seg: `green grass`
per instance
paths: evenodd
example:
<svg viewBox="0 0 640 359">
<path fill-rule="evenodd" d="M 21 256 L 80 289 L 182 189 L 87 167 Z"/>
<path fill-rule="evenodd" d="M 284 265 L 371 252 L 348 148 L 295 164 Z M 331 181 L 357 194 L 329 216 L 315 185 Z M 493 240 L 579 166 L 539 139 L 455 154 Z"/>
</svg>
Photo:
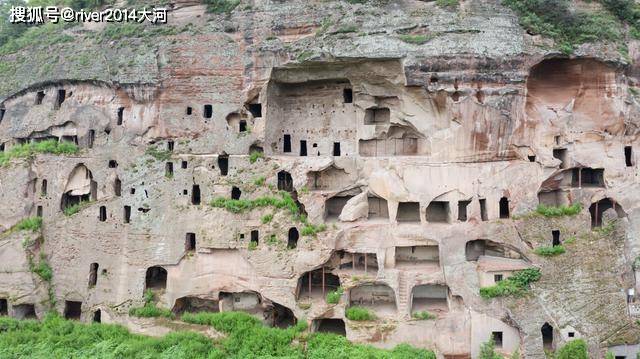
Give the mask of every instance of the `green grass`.
<svg viewBox="0 0 640 359">
<path fill-rule="evenodd" d="M 262 186 L 265 182 L 266 178 L 264 176 L 260 176 L 253 180 L 254 185 L 258 186 Z"/>
<path fill-rule="evenodd" d="M 139 317 L 148 318 L 157 317 L 174 318 L 173 313 L 168 309 L 158 307 L 154 304 L 146 304 L 141 307 L 134 307 L 129 309 L 129 315 Z"/>
<path fill-rule="evenodd" d="M 560 245 L 555 245 L 557 246 L 547 246 L 539 247 L 534 250 L 534 253 L 541 256 L 554 256 L 565 253 L 566 251 L 564 246 Z"/>
<path fill-rule="evenodd" d="M 593 11 L 573 10 L 570 0 L 502 0 L 503 4 L 509 7 L 517 13 L 521 24 L 528 32 L 545 36 L 554 39 L 561 50 L 566 53 L 571 53 L 577 45 L 588 42 L 610 41 L 614 42 L 622 40 L 622 24 L 610 11 Z"/>
<path fill-rule="evenodd" d="M 436 4 L 441 7 L 446 8 L 454 8 L 458 7 L 459 3 L 459 0 L 436 0 Z"/>
<path fill-rule="evenodd" d="M 344 292 L 344 291 L 342 287 L 338 287 L 335 291 L 332 291 L 326 295 L 326 302 L 330 304 L 337 304 L 342 296 Z"/>
<path fill-rule="evenodd" d="M 280 209 L 286 209 L 293 215 L 297 216 L 299 213 L 299 208 L 291 196 L 288 192 L 280 191 L 280 198 L 272 196 L 264 196 L 252 200 L 246 199 L 241 199 L 237 200 L 220 197 L 216 198 L 210 202 L 210 206 L 217 208 L 223 208 L 232 213 L 241 213 L 258 208 L 273 207 Z"/>
<path fill-rule="evenodd" d="M 159 161 L 166 161 L 171 158 L 171 151 L 167 150 L 160 150 L 155 146 L 150 146 L 146 149 L 145 154 L 150 156 Z"/>
<path fill-rule="evenodd" d="M 251 164 L 255 163 L 258 159 L 263 159 L 264 157 L 264 156 L 263 152 L 256 151 L 252 151 L 249 156 L 249 160 Z"/>
<path fill-rule="evenodd" d="M 47 262 L 44 253 L 40 253 L 40 260 L 36 263 L 34 262 L 32 257 L 29 257 L 29 268 L 31 272 L 39 276 L 43 280 L 47 282 L 51 281 L 53 277 L 53 271 Z"/>
<path fill-rule="evenodd" d="M 422 311 L 414 313 L 412 315 L 413 318 L 421 320 L 431 320 L 436 318 L 437 317 L 433 314 L 427 311 Z"/>
<path fill-rule="evenodd" d="M 541 276 L 540 270 L 536 268 L 530 268 L 515 272 L 512 276 L 499 282 L 493 286 L 480 288 L 480 295 L 486 299 L 497 297 L 512 296 L 522 296 L 527 292 L 531 283 L 539 280 Z"/>
<path fill-rule="evenodd" d="M 64 320 L 55 314 L 48 314 L 42 322 L 31 320 L 20 321 L 9 317 L 0 317 L 0 357 L 17 358 L 176 358 L 182 359 L 211 358 L 267 358 L 312 359 L 344 358 L 397 359 L 436 359 L 435 354 L 431 350 L 419 349 L 403 344 L 389 350 L 375 348 L 371 346 L 351 343 L 345 337 L 326 333 L 307 333 L 306 320 L 301 320 L 297 325 L 284 329 L 265 327 L 258 319 L 245 313 L 235 312 L 185 314 L 181 318 L 184 322 L 208 326 L 226 335 L 222 339 L 214 340 L 194 332 L 175 332 L 159 338 L 149 337 L 130 333 L 122 326 L 96 323 L 92 324 Z"/>
<path fill-rule="evenodd" d="M 14 228 L 17 230 L 29 230 L 33 232 L 37 231 L 41 228 L 42 224 L 42 218 L 40 217 L 30 217 L 28 218 L 22 219 L 21 221 L 16 224 Z"/>
<path fill-rule="evenodd" d="M 39 154 L 71 155 L 79 152 L 78 146 L 71 142 L 59 142 L 53 139 L 48 140 L 36 143 L 29 143 L 21 145 L 16 145 L 10 148 L 8 151 L 0 152 L 0 166 L 4 166 L 14 159 L 30 159 Z"/>
<path fill-rule="evenodd" d="M 345 310 L 345 315 L 347 319 L 355 321 L 366 321 L 375 320 L 376 316 L 368 309 L 363 307 L 357 306 L 351 306 Z"/>
<path fill-rule="evenodd" d="M 300 232 L 302 236 L 314 236 L 318 233 L 325 231 L 327 227 L 325 224 L 313 225 L 315 224 L 306 223 L 303 228 L 302 226 L 301 232 Z"/>
<path fill-rule="evenodd" d="M 490 339 L 490 340 L 486 342 L 481 344 L 479 356 L 479 359 L 503 359 L 503 356 L 496 353 L 495 350 L 495 342 L 493 338 Z"/>
<path fill-rule="evenodd" d="M 207 12 L 216 14 L 229 13 L 233 11 L 240 3 L 240 0 L 204 0 L 204 2 L 207 6 Z"/>
<path fill-rule="evenodd" d="M 16 31 L 9 26 L 20 27 L 19 24 L 10 24 L 7 22 L 4 24 L 0 24 L 0 55 L 4 55 L 14 53 L 26 48 L 33 46 L 50 46 L 55 44 L 69 42 L 75 40 L 71 35 L 64 34 L 64 30 L 72 26 L 68 23 L 60 21 L 57 25 L 47 21 L 44 25 L 24 27 L 20 33 L 14 33 L 10 36 L 6 36 L 7 33 Z M 6 20 L 1 18 L 0 23 Z"/>
<path fill-rule="evenodd" d="M 571 216 L 579 214 L 582 210 L 581 204 L 577 203 L 569 206 L 561 206 L 557 207 L 551 206 L 547 206 L 543 204 L 539 204 L 536 209 L 536 213 L 546 217 L 554 217 L 567 216 Z"/>
<path fill-rule="evenodd" d="M 71 216 L 77 213 L 84 208 L 88 206 L 91 202 L 84 201 L 70 206 L 65 208 L 64 208 L 63 212 L 65 216 Z"/>
<path fill-rule="evenodd" d="M 249 241 L 248 250 L 251 251 L 256 250 L 258 246 L 257 242 L 255 242 L 251 241 L 250 243 Z"/>
<path fill-rule="evenodd" d="M 343 33 L 350 33 L 357 32 L 358 30 L 357 26 L 353 25 L 348 25 L 338 28 L 335 32 L 336 34 Z"/>
<path fill-rule="evenodd" d="M 117 358 L 180 358 L 184 359 L 209 358 L 224 358 L 212 340 L 198 333 L 186 332 L 174 332 L 160 338 L 156 338 L 133 334 L 123 327 L 117 325 L 101 324 L 85 324 L 75 321 L 67 321 L 54 314 L 48 314 L 42 322 L 31 320 L 20 321 L 9 317 L 0 317 L 0 357 L 5 358 Z"/>
<path fill-rule="evenodd" d="M 433 38 L 433 36 L 424 34 L 414 35 L 405 34 L 403 35 L 399 35 L 398 38 L 402 41 L 408 43 L 417 45 L 421 45 L 428 42 L 429 41 Z"/>
<path fill-rule="evenodd" d="M 273 218 L 273 214 L 267 214 L 261 217 L 261 222 L 264 224 L 270 223 L 271 222 Z"/>
</svg>

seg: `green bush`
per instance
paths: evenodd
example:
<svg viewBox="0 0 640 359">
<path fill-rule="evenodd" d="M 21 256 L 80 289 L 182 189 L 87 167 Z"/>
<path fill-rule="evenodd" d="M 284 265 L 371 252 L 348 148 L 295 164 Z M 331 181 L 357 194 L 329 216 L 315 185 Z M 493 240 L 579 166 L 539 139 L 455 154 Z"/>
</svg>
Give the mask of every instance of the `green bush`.
<svg viewBox="0 0 640 359">
<path fill-rule="evenodd" d="M 565 250 L 564 246 L 560 245 L 555 245 L 557 246 L 547 246 L 539 247 L 534 250 L 534 253 L 541 256 L 554 256 L 565 253 Z"/>
<path fill-rule="evenodd" d="M 339 287 L 334 291 L 329 292 L 326 297 L 326 302 L 330 304 L 337 304 L 342 296 L 344 292 L 343 287 Z"/>
<path fill-rule="evenodd" d="M 207 12 L 219 14 L 224 13 L 229 13 L 235 9 L 239 4 L 241 0 L 204 0 L 204 2 L 207 6 Z"/>
<path fill-rule="evenodd" d="M 10 148 L 8 151 L 0 152 L 0 166 L 4 166 L 14 159 L 29 159 L 38 154 L 44 154 L 67 155 L 75 154 L 79 152 L 78 146 L 71 142 L 59 142 L 53 139 L 35 143 L 29 143 L 21 145 L 16 145 Z"/>
<path fill-rule="evenodd" d="M 530 283 L 540 280 L 541 275 L 540 270 L 536 268 L 528 268 L 514 273 L 511 277 L 505 279 L 493 286 L 480 288 L 480 295 L 486 299 L 514 295 L 519 296 L 524 294 L 529 288 Z"/>
<path fill-rule="evenodd" d="M 327 227 L 326 226 L 325 224 L 316 225 L 308 223 L 301 230 L 301 235 L 304 236 L 315 236 L 317 233 L 325 231 Z"/>
<path fill-rule="evenodd" d="M 436 316 L 433 314 L 427 311 L 418 311 L 420 312 L 413 313 L 412 316 L 413 318 L 421 320 L 429 320 L 436 319 Z"/>
<path fill-rule="evenodd" d="M 240 213 L 257 208 L 270 207 L 274 207 L 280 209 L 287 209 L 292 215 L 297 216 L 299 215 L 299 210 L 298 206 L 289 193 L 281 190 L 280 194 L 280 198 L 269 196 L 260 197 L 252 200 L 244 199 L 235 200 L 222 197 L 216 198 L 210 202 L 210 206 L 217 208 L 223 208 L 232 213 Z"/>
<path fill-rule="evenodd" d="M 575 339 L 567 343 L 557 351 L 555 359 L 588 359 L 587 345 L 585 341 L 581 339 Z"/>
<path fill-rule="evenodd" d="M 41 228 L 42 224 L 42 218 L 40 217 L 30 217 L 22 220 L 15 225 L 15 229 L 20 230 L 29 230 L 33 232 L 37 231 Z"/>
<path fill-rule="evenodd" d="M 572 216 L 580 213 L 583 207 L 578 203 L 568 206 L 561 206 L 557 207 L 551 206 L 547 206 L 543 204 L 539 204 L 535 211 L 542 216 L 549 217 Z"/>
<path fill-rule="evenodd" d="M 490 339 L 490 340 L 482 344 L 480 348 L 479 359 L 503 359 L 503 357 L 495 352 L 495 343 L 493 338 Z"/>
<path fill-rule="evenodd" d="M 259 159 L 265 158 L 263 152 L 256 151 L 252 151 L 250 154 L 249 159 L 250 163 L 254 163 Z"/>
<path fill-rule="evenodd" d="M 155 146 L 150 146 L 146 149 L 145 154 L 150 156 L 159 161 L 166 161 L 170 159 L 171 157 L 171 151 L 167 150 L 160 150 Z"/>
<path fill-rule="evenodd" d="M 51 281 L 53 277 L 53 271 L 47 262 L 44 253 L 41 253 L 39 261 L 36 264 L 30 256 L 29 261 L 29 268 L 31 272 L 39 276 L 43 280 L 47 282 Z"/>
<path fill-rule="evenodd" d="M 259 176 L 253 181 L 254 185 L 258 186 L 262 186 L 265 182 L 266 178 L 263 176 Z"/>
<path fill-rule="evenodd" d="M 358 321 L 364 321 L 375 320 L 377 317 L 366 308 L 358 306 L 351 306 L 345 310 L 345 315 L 349 320 Z"/>
<path fill-rule="evenodd" d="M 436 359 L 436 355 L 432 351 L 424 349 L 418 349 L 406 344 L 401 344 L 390 350 L 386 350 L 378 349 L 368 345 L 354 344 L 350 342 L 343 336 L 326 333 L 315 333 L 310 335 L 307 345 L 307 352 L 306 358 L 313 359 L 341 358 L 394 359 Z"/>
<path fill-rule="evenodd" d="M 271 222 L 273 218 L 273 214 L 267 214 L 261 217 L 261 222 L 264 224 L 270 223 Z"/>
</svg>

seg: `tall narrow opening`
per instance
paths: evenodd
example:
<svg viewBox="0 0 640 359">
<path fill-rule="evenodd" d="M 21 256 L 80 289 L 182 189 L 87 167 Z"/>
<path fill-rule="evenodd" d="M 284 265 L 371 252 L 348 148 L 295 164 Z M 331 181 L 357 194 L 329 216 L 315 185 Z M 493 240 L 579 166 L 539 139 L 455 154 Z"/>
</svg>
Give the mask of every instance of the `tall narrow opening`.
<svg viewBox="0 0 640 359">
<path fill-rule="evenodd" d="M 6 110 L 5 108 L 0 108 L 0 123 L 1 123 L 5 114 Z"/>
<path fill-rule="evenodd" d="M 206 105 L 204 105 L 204 109 L 203 114 L 204 118 L 211 118 L 212 116 L 212 105 L 208 104 Z"/>
<path fill-rule="evenodd" d="M 102 222 L 106 221 L 107 217 L 106 207 L 104 206 L 100 206 L 99 209 L 99 220 Z"/>
<path fill-rule="evenodd" d="M 91 263 L 90 266 L 89 282 L 88 287 L 91 288 L 95 287 L 97 283 L 97 277 L 99 265 L 98 263 Z"/>
<path fill-rule="evenodd" d="M 171 152 L 175 151 L 174 150 L 174 148 L 175 144 L 173 140 L 169 140 L 168 142 L 167 140 L 167 150 Z"/>
<path fill-rule="evenodd" d="M 123 123 L 123 119 L 124 107 L 119 107 L 117 111 L 117 125 L 122 125 Z"/>
<path fill-rule="evenodd" d="M 288 134 L 284 134 L 283 139 L 283 152 L 286 153 L 290 153 L 291 151 L 291 136 Z"/>
<path fill-rule="evenodd" d="M 290 173 L 286 171 L 280 171 L 277 175 L 277 186 L 278 190 L 284 190 L 282 191 L 292 192 L 293 190 L 293 182 L 292 177 Z"/>
<path fill-rule="evenodd" d="M 467 208 L 471 201 L 458 201 L 458 220 L 461 221 L 467 221 L 468 217 L 467 212 Z"/>
<path fill-rule="evenodd" d="M 101 321 L 101 310 L 99 309 L 93 312 L 93 322 L 98 323 L 102 322 Z"/>
<path fill-rule="evenodd" d="M 200 205 L 201 201 L 200 193 L 200 189 L 199 185 L 193 185 L 192 188 L 191 201 L 193 205 Z"/>
<path fill-rule="evenodd" d="M 82 304 L 82 302 L 74 301 L 65 301 L 65 305 L 64 314 L 65 319 L 74 320 L 78 320 L 81 318 L 82 308 L 81 310 Z"/>
<path fill-rule="evenodd" d="M 233 185 L 231 192 L 231 199 L 234 200 L 239 200 L 241 196 L 241 191 L 238 187 L 234 186 Z"/>
<path fill-rule="evenodd" d="M 153 266 L 148 268 L 146 272 L 145 283 L 145 289 L 162 289 L 166 288 L 167 280 L 167 271 L 163 267 L 157 266 Z"/>
<path fill-rule="evenodd" d="M 186 110 L 186 115 L 192 115 L 193 111 L 193 108 L 191 107 L 187 107 Z"/>
<path fill-rule="evenodd" d="M 346 89 L 343 89 L 343 102 L 346 103 L 352 103 L 353 101 L 353 93 L 352 89 L 348 88 L 344 88 Z"/>
<path fill-rule="evenodd" d="M 66 91 L 63 89 L 59 89 L 57 92 L 56 100 L 54 104 L 54 109 L 59 109 L 62 103 L 65 101 L 66 97 Z"/>
<path fill-rule="evenodd" d="M 341 155 L 341 151 L 340 144 L 339 142 L 334 142 L 333 145 L 333 156 L 339 156 Z"/>
<path fill-rule="evenodd" d="M 492 339 L 495 345 L 495 348 L 501 349 L 503 346 L 503 332 L 499 331 L 493 331 L 492 334 Z"/>
<path fill-rule="evenodd" d="M 300 140 L 300 156 L 307 156 L 307 141 L 305 140 Z"/>
<path fill-rule="evenodd" d="M 259 243 L 259 231 L 257 230 L 252 230 L 250 235 L 250 239 L 251 243 L 255 243 L 255 245 L 258 245 Z"/>
<path fill-rule="evenodd" d="M 43 100 L 45 96 L 45 95 L 44 91 L 38 91 L 36 95 L 35 104 L 36 105 L 41 105 Z"/>
<path fill-rule="evenodd" d="M 486 199 L 479 199 L 480 210 L 481 214 L 481 220 L 483 221 L 487 221 L 488 219 L 486 208 Z"/>
<path fill-rule="evenodd" d="M 94 131 L 93 129 L 88 131 L 88 135 L 87 144 L 88 148 L 93 148 L 95 140 L 95 129 Z"/>
<path fill-rule="evenodd" d="M 185 244 L 185 250 L 188 251 L 195 251 L 196 247 L 196 234 L 194 233 L 186 233 Z"/>
<path fill-rule="evenodd" d="M 299 237 L 299 233 L 297 229 L 298 228 L 293 227 L 291 228 L 290 228 L 288 232 L 288 236 L 287 247 L 290 249 L 296 248 Z"/>
<path fill-rule="evenodd" d="M 548 323 L 544 323 L 544 324 L 541 328 L 542 339 L 543 343 L 543 348 L 546 350 L 553 350 L 553 327 Z"/>
<path fill-rule="evenodd" d="M 225 177 L 228 173 L 229 163 L 229 159 L 228 155 L 224 154 L 222 154 L 218 156 L 218 166 L 220 170 L 220 174 Z"/>
<path fill-rule="evenodd" d="M 624 149 L 625 159 L 625 163 L 627 167 L 629 167 L 633 166 L 633 157 L 632 146 L 625 146 Z"/>
<path fill-rule="evenodd" d="M 131 206 L 124 206 L 124 223 L 130 223 L 131 213 Z"/>
<path fill-rule="evenodd" d="M 1 298 L 0 301 L 0 315 L 4 316 L 8 315 L 8 302 L 6 298 Z"/>
<path fill-rule="evenodd" d="M 165 177 L 169 178 L 173 177 L 173 163 L 171 162 L 167 162 L 165 165 Z"/>
<path fill-rule="evenodd" d="M 36 215 L 37 217 L 41 217 L 42 219 L 43 215 L 43 207 L 42 205 L 38 205 L 36 209 Z"/>
<path fill-rule="evenodd" d="M 41 196 L 45 196 L 47 195 L 47 191 L 48 183 L 46 179 L 43 179 L 41 185 Z"/>
<path fill-rule="evenodd" d="M 500 218 L 502 219 L 506 219 L 510 217 L 509 208 L 509 201 L 506 197 L 502 197 L 499 202 L 499 210 Z"/>
<path fill-rule="evenodd" d="M 114 195 L 117 196 L 121 196 L 122 181 L 121 183 L 121 181 L 117 176 L 114 181 Z"/>
<path fill-rule="evenodd" d="M 552 246 L 557 246 L 561 244 L 560 237 L 560 231 L 558 230 L 552 230 Z"/>
<path fill-rule="evenodd" d="M 239 132 L 246 132 L 247 130 L 247 124 L 246 120 L 240 120 L 239 123 Z"/>
</svg>

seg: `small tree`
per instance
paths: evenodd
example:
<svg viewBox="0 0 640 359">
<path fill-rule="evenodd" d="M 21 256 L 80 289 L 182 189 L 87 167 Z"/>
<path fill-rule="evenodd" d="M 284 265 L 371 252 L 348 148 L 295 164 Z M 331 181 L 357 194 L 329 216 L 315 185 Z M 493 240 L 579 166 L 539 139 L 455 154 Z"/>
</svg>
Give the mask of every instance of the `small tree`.
<svg viewBox="0 0 640 359">
<path fill-rule="evenodd" d="M 502 357 L 495 352 L 495 345 L 494 338 L 492 337 L 486 342 L 481 345 L 479 359 L 502 359 Z"/>
<path fill-rule="evenodd" d="M 587 346 L 585 341 L 581 339 L 577 339 L 567 342 L 563 347 L 559 349 L 556 355 L 556 359 L 588 359 Z"/>
</svg>

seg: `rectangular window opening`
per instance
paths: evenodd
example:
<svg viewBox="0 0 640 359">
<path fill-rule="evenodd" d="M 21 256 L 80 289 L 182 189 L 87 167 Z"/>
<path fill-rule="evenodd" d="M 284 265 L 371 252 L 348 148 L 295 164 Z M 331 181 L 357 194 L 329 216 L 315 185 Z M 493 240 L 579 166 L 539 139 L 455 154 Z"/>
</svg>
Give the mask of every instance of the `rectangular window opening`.
<svg viewBox="0 0 640 359">
<path fill-rule="evenodd" d="M 285 134 L 283 138 L 283 152 L 286 153 L 290 153 L 291 151 L 291 137 L 289 134 Z"/>
</svg>

